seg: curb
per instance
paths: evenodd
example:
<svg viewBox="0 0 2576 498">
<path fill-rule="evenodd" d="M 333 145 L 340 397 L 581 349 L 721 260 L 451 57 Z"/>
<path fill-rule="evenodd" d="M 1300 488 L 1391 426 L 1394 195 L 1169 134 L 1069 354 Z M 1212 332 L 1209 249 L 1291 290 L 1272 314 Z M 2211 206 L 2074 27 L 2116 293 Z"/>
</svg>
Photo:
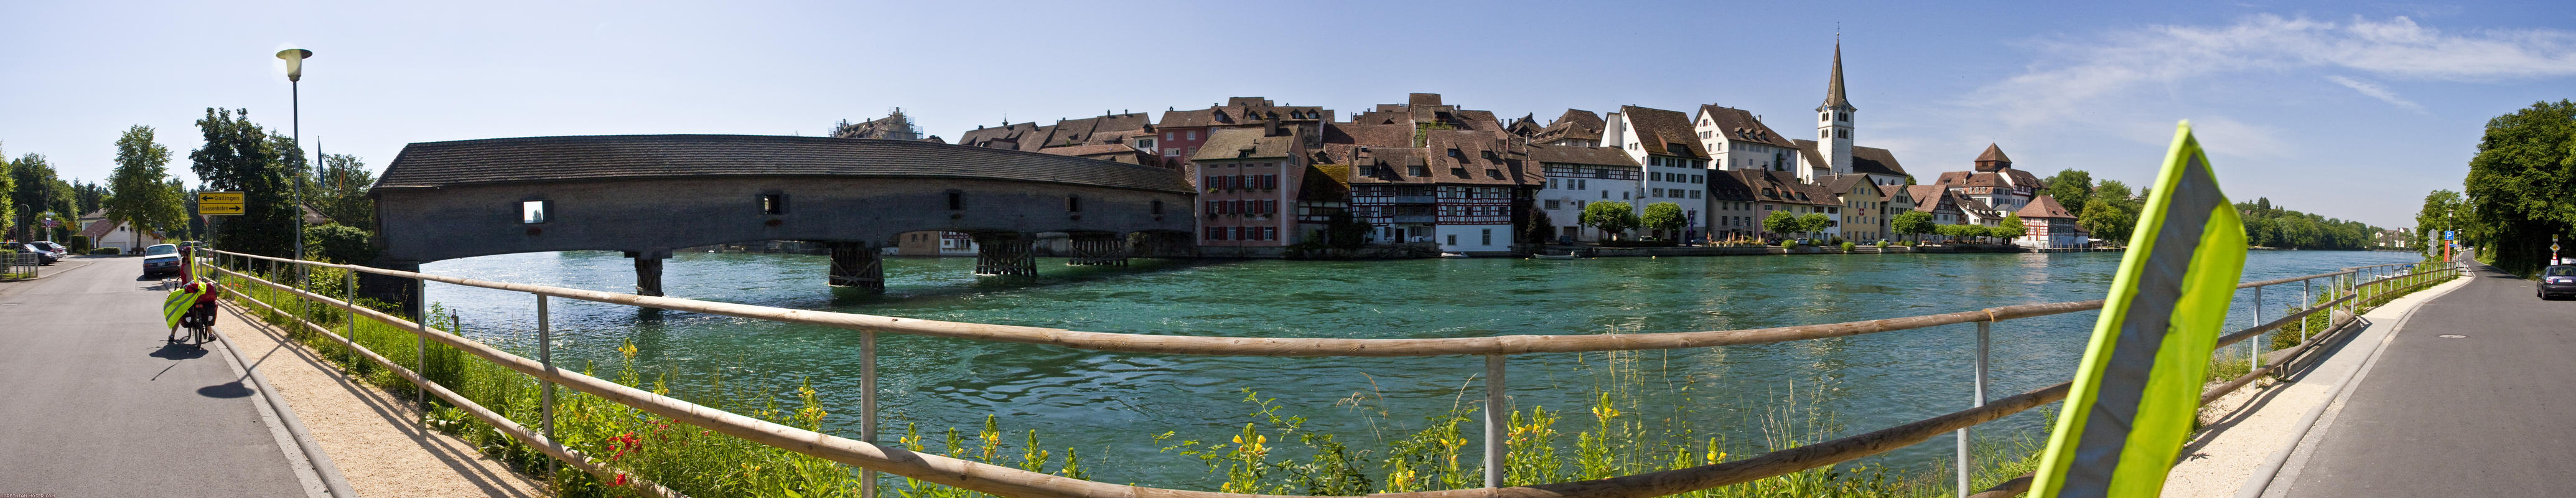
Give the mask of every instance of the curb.
<svg viewBox="0 0 2576 498">
<path fill-rule="evenodd" d="M 261 372 L 255 369 L 241 356 L 238 348 L 219 330 L 214 334 L 224 345 L 227 353 L 246 373 L 260 396 L 277 414 L 280 422 L 292 436 L 296 444 L 308 460 L 330 496 L 340 498 L 354 498 L 358 496 L 290 407 L 276 395 L 274 390 Z M 245 312 L 236 305 L 227 304 L 236 319 L 245 319 Z"/>
</svg>

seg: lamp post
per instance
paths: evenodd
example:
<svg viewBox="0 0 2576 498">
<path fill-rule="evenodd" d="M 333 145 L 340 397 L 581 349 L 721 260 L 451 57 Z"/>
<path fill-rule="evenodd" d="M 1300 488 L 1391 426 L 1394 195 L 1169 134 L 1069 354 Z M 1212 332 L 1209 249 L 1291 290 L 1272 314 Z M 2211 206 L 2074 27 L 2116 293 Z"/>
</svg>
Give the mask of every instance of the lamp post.
<svg viewBox="0 0 2576 498">
<path fill-rule="evenodd" d="M 275 55 L 286 62 L 287 74 L 290 81 L 291 117 L 293 138 L 299 161 L 304 160 L 300 139 L 300 85 L 301 67 L 303 60 L 311 58 L 314 52 L 303 49 L 284 49 Z M 295 202 L 291 224 L 295 249 L 295 259 L 300 260 L 306 259 L 304 244 L 302 233 L 304 201 L 302 196 L 304 184 L 302 165 L 299 165 L 295 178 Z"/>
</svg>

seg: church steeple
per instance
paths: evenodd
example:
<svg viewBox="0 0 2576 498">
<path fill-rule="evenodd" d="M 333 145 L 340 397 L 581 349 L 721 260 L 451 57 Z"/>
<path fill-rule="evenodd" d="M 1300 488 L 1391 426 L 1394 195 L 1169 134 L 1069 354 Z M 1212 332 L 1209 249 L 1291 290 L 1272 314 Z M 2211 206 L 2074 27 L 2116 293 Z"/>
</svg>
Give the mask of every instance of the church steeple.
<svg viewBox="0 0 2576 498">
<path fill-rule="evenodd" d="M 1837 35 L 1826 99 L 1817 109 L 1817 151 L 1827 163 L 1811 167 L 1807 176 L 1830 174 L 1851 174 L 1853 162 L 1852 155 L 1855 107 L 1847 101 L 1839 40 Z"/>
<path fill-rule="evenodd" d="M 1838 40 L 1835 47 L 1827 95 L 1823 103 L 1818 110 L 1822 111 L 1828 109 L 1856 110 L 1848 101 L 1846 97 L 1841 54 Z"/>
</svg>

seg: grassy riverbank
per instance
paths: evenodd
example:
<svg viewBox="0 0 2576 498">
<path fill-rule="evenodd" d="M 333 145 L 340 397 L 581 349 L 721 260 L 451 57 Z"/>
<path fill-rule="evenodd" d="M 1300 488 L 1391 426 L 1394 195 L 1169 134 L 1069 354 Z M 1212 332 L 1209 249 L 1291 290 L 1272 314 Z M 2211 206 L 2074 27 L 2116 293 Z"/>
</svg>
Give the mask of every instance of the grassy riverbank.
<svg viewBox="0 0 2576 498">
<path fill-rule="evenodd" d="M 1510 413 L 1506 481 L 1515 485 L 1590 479 L 1718 463 L 1829 439 L 1847 431 L 1814 400 L 1821 389 L 1795 386 L 1749 402 L 1764 409 L 1713 423 L 1690 402 L 1645 407 L 1644 389 L 1667 389 L 1666 372 L 1644 368 L 1633 353 L 1589 353 L 1581 370 L 1594 379 L 1596 396 L 1587 406 L 1554 409 L 1536 406 Z M 1306 431 L 1304 418 L 1281 415 L 1281 406 L 1255 392 L 1244 391 L 1241 431 L 1219 434 L 1147 434 L 1168 456 L 1204 465 L 1212 491 L 1338 495 L 1481 487 L 1481 443 L 1476 436 L 1482 409 L 1462 385 L 1450 410 L 1428 416 L 1395 413 L 1369 394 L 1346 399 L 1352 412 L 1379 429 L 1355 436 Z M 620 470 L 603 478 L 552 464 L 544 456 L 461 411 L 434 400 L 424 423 L 476 444 L 484 452 L 552 483 L 562 496 L 623 496 L 617 485 L 641 477 L 693 496 L 857 496 L 864 483 L 850 467 L 678 423 L 569 389 L 557 391 L 556 432 L 562 443 Z M 441 344 L 422 349 L 408 330 L 314 305 L 304 314 L 394 362 L 411 363 L 427 378 L 525 427 L 540 427 L 538 382 Z M 1077 478 L 1098 460 L 1075 448 L 1048 445 L 1039 431 L 1012 428 L 989 416 L 982 427 L 900 427 L 892 442 L 922 452 Z M 810 385 L 737 386 L 708 371 L 711 387 L 674 393 L 671 380 L 682 371 L 638 372 L 632 343 L 620 348 L 626 362 L 605 366 L 612 381 L 787 425 L 820 431 L 828 414 Z M 1817 469 L 1689 494 L 1693 497 L 1844 496 L 1925 497 L 1951 494 L 1950 471 L 1901 472 L 1869 463 Z M 1977 447 L 1979 488 L 2029 471 L 2039 444 L 2031 437 L 1989 438 Z M 294 338 L 364 381 L 409 395 L 415 388 L 386 369 L 358 360 L 331 338 L 307 331 Z M 907 498 L 975 498 L 983 494 L 888 475 L 880 490 Z M 232 284 L 232 288 L 291 312 L 297 308 L 291 295 L 261 286 Z M 1759 440 L 1742 441 L 1713 436 L 1694 425 L 1760 427 Z M 318 270 L 311 292 L 343 296 L 340 270 Z M 455 321 L 443 308 L 434 305 L 425 320 L 434 326 Z M 527 352 L 534 346 L 482 337 L 505 350 Z M 263 320 L 284 325 L 290 317 L 249 307 Z M 579 370 L 596 376 L 602 365 L 581 365 Z"/>
</svg>

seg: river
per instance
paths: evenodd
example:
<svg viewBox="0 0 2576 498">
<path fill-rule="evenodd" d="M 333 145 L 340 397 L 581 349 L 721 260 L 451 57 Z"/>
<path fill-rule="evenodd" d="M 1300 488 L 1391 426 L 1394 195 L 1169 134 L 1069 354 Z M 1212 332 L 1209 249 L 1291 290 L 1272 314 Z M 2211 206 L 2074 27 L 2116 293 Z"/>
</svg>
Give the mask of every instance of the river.
<svg viewBox="0 0 2576 498">
<path fill-rule="evenodd" d="M 1561 260 L 1461 259 L 1350 262 L 1141 260 L 1124 268 L 1072 267 L 1041 258 L 1041 278 L 1020 283 L 973 277 L 972 258 L 886 259 L 887 293 L 875 296 L 825 286 L 826 257 L 776 254 L 680 254 L 667 262 L 664 284 L 669 296 L 779 307 L 1108 332 L 1258 337 L 1416 338 L 1530 334 L 1594 334 L 1739 329 L 1899 317 L 2006 305 L 2099 299 L 2112 278 L 2120 253 L 1824 255 Z M 1178 438 L 1221 441 L 1253 418 L 1242 389 L 1252 389 L 1318 429 L 1367 449 L 1455 406 L 1478 404 L 1480 357 L 1360 358 L 1248 358 L 1113 353 L 887 334 L 880 339 L 881 406 L 887 442 L 915 422 L 927 433 L 953 427 L 980 429 L 986 414 L 997 414 L 1014 447 L 1034 428 L 1050 449 L 1079 448 L 1094 480 L 1173 487 L 1209 486 L 1201 463 L 1161 449 L 1152 436 L 1172 430 Z M 1841 434 L 1877 429 L 1963 408 L 1969 403 L 1974 328 L 1959 325 L 1831 339 L 1628 354 L 1615 379 L 1600 353 L 1514 355 L 1507 380 L 1515 405 L 1568 412 L 1558 430 L 1569 434 L 1591 424 L 1587 409 L 1598 390 L 1619 391 L 1625 409 L 1735 443 L 1761 441 L 1751 416 L 1789 405 L 1829 415 Z M 859 333 L 846 330 L 560 300 L 551 305 L 559 361 L 596 364 L 603 377 L 624 361 L 614 349 L 629 340 L 638 346 L 637 368 L 667 374 L 682 397 L 703 398 L 710 381 L 784 391 L 810 380 L 829 409 L 828 431 L 854 438 L 859 417 Z M 1992 328 L 1992 397 L 2003 397 L 2066 380 L 2096 316 L 2087 312 L 2002 322 Z M 426 264 L 424 273 L 631 293 L 631 261 L 611 251 L 494 255 Z M 431 283 L 426 299 L 457 311 L 467 335 L 522 352 L 533 346 L 534 297 L 503 291 Z M 2417 259 L 2407 252 L 2253 251 L 2243 280 L 2262 280 Z M 1925 471 L 1951 451 L 1946 437 L 1876 460 L 1900 471 Z M 1991 425 L 1983 434 L 2035 434 L 2047 421 L 2028 413 Z M 2251 293 L 2240 291 L 2229 330 L 2251 325 Z M 2267 290 L 2268 309 L 2279 310 L 2299 285 Z M 1472 459 L 1476 428 L 1464 431 Z"/>
</svg>

